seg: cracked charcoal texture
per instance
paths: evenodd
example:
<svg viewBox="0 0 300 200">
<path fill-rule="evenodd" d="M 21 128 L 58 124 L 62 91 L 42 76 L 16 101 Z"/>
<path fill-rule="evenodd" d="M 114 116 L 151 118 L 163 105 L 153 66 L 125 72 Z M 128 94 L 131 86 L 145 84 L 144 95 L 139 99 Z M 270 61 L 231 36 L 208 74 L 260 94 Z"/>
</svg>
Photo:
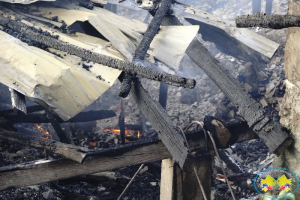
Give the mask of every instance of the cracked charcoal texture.
<svg viewBox="0 0 300 200">
<path fill-rule="evenodd" d="M 291 27 L 299 27 L 300 25 L 300 16 L 288 15 L 266 15 L 262 13 L 257 13 L 253 15 L 244 15 L 236 17 L 236 26 L 241 28 L 250 27 L 259 27 L 277 29 L 281 29 Z"/>
<path fill-rule="evenodd" d="M 167 84 L 188 88 L 194 88 L 196 83 L 194 79 L 183 78 L 178 76 L 156 71 L 142 66 L 136 65 L 128 61 L 119 60 L 83 49 L 59 40 L 53 38 L 37 32 L 32 28 L 22 23 L 20 23 L 2 16 L 0 16 L 0 24 L 13 30 L 19 32 L 19 34 L 26 38 L 31 40 L 53 48 L 59 50 L 64 51 L 90 61 L 104 65 L 127 72 L 131 74 L 135 74 L 149 79 L 163 82 Z"/>
</svg>

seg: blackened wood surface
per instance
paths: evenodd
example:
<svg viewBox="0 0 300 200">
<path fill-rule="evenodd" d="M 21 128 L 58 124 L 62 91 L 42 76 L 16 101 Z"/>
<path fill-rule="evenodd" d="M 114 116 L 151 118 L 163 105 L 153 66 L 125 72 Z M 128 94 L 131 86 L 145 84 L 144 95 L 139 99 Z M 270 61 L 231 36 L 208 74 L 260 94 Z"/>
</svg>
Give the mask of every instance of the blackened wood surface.
<svg viewBox="0 0 300 200">
<path fill-rule="evenodd" d="M 85 122 L 103 119 L 114 117 L 116 116 L 115 112 L 110 110 L 99 110 L 97 111 L 91 111 L 83 112 L 78 114 L 74 117 L 67 121 L 66 122 Z M 46 114 L 29 114 L 25 116 L 14 114 L 0 114 L 0 117 L 2 117 L 7 120 L 11 121 L 13 123 L 50 123 L 50 121 L 47 117 Z M 59 116 L 55 115 L 54 116 L 60 124 L 65 122 Z"/>
<path fill-rule="evenodd" d="M 44 110 L 44 107 L 43 107 L 39 105 L 36 105 L 32 106 L 28 106 L 27 109 L 27 113 L 31 113 L 40 111 Z M 0 117 L 1 115 L 2 114 L 13 113 L 13 109 L 9 109 L 11 110 L 6 110 L 0 111 Z"/>
<path fill-rule="evenodd" d="M 300 16 L 290 15 L 265 15 L 262 13 L 257 13 L 253 15 L 244 15 L 236 17 L 236 26 L 241 28 L 250 27 L 261 27 L 266 28 L 279 29 L 291 27 L 299 27 L 300 25 Z"/>
<path fill-rule="evenodd" d="M 66 136 L 66 133 L 64 133 L 57 119 L 52 112 L 47 110 L 46 112 L 47 112 L 46 116 L 49 120 L 61 142 L 69 144 L 71 140 Z"/>
<path fill-rule="evenodd" d="M 35 29 L 21 22 L 17 22 L 6 17 L 0 16 L 0 25 L 13 30 L 19 33 L 22 37 L 42 44 L 55 49 L 60 50 L 87 60 L 104 65 L 110 67 L 121 70 L 128 73 L 135 74 L 142 77 L 162 82 L 176 86 L 184 87 L 189 88 L 194 88 L 196 83 L 194 79 L 190 79 L 177 76 L 162 72 L 159 72 L 146 67 L 141 66 L 134 64 L 131 62 L 117 59 L 97 53 L 84 49 L 62 41 L 42 33 L 40 33 Z"/>
<path fill-rule="evenodd" d="M 24 95 L 15 90 L 11 88 L 9 88 L 9 90 L 11 94 L 12 109 L 17 113 L 17 111 L 20 111 L 24 113 L 25 114 L 27 114 L 26 104 L 25 97 Z"/>
<path fill-rule="evenodd" d="M 183 137 L 179 133 L 176 129 L 167 113 L 161 106 L 159 103 L 153 101 L 152 99 L 143 87 L 138 79 L 135 79 L 131 93 L 130 91 L 131 96 L 135 101 L 141 110 L 153 127 L 158 133 L 160 138 L 170 152 L 174 159 L 184 171 L 191 167 L 193 162 L 188 149 L 185 145 Z"/>
</svg>

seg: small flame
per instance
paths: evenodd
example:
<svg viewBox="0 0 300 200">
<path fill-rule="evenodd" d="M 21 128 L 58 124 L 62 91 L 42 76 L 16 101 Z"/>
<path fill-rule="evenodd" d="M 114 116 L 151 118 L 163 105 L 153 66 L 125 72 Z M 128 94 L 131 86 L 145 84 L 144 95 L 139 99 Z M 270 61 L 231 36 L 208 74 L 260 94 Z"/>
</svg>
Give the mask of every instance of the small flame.
<svg viewBox="0 0 300 200">
<path fill-rule="evenodd" d="M 40 126 L 38 124 L 34 124 L 34 125 L 38 130 L 40 132 L 45 134 L 47 136 L 45 137 L 41 137 L 39 138 L 45 139 L 49 139 L 50 135 L 48 131 L 45 129 L 45 130 Z"/>
<path fill-rule="evenodd" d="M 138 131 L 137 137 L 140 138 L 140 131 Z"/>
</svg>

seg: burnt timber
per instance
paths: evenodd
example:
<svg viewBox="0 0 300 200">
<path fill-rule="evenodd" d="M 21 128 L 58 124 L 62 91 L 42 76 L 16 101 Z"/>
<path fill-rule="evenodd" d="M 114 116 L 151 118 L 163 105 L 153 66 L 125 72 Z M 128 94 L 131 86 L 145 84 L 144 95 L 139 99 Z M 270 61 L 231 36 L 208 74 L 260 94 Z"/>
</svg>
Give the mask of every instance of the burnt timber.
<svg viewBox="0 0 300 200">
<path fill-rule="evenodd" d="M 162 0 L 161 6 L 159 8 L 155 14 L 154 18 L 151 21 L 143 37 L 143 38 L 137 47 L 133 59 L 133 63 L 144 60 L 146 54 L 149 48 L 152 41 L 159 30 L 162 20 L 167 12 L 168 12 L 172 4 L 172 0 Z M 121 97 L 127 97 L 130 91 L 132 84 L 131 84 L 136 75 L 128 73 L 125 73 L 124 76 L 119 95 Z"/>
<path fill-rule="evenodd" d="M 193 159 L 188 149 L 184 143 L 184 139 L 179 133 L 166 112 L 158 102 L 153 101 L 147 92 L 142 86 L 139 80 L 136 78 L 133 83 L 133 87 L 130 92 L 131 96 L 135 101 L 140 109 L 158 133 L 161 139 L 167 148 L 174 159 L 184 171 L 191 170 L 193 163 Z"/>
<path fill-rule="evenodd" d="M 123 167 L 130 165 L 141 164 L 173 157 L 161 141 L 157 139 L 150 139 L 148 140 L 143 140 L 111 148 L 88 153 L 82 164 L 68 159 L 64 159 L 49 161 L 50 160 L 35 161 L 28 163 L 19 164 L 0 168 L 0 182 L 4 184 L 0 184 L 0 190 L 22 187 L 37 184 L 70 178 L 72 177 L 110 170 Z M 257 138 L 257 136 L 243 121 L 226 125 L 226 127 L 230 132 L 232 129 L 232 140 L 227 144 L 230 145 L 235 143 Z M 205 142 L 203 130 L 195 132 L 189 132 L 186 134 L 189 144 L 190 150 L 201 149 L 205 146 Z M 8 131 L 4 131 L 4 134 L 8 134 L 13 133 Z M 213 149 L 210 143 L 208 145 L 209 149 Z M 205 153 L 204 158 L 208 157 Z"/>
<path fill-rule="evenodd" d="M 84 49 L 65 42 L 59 40 L 53 37 L 47 36 L 38 32 L 37 30 L 21 22 L 17 22 L 6 17 L 0 15 L 0 25 L 6 27 L 15 31 L 19 33 L 24 37 L 33 41 L 40 43 L 58 50 L 60 50 L 87 60 L 107 66 L 112 68 L 121 70 L 128 73 L 135 74 L 139 76 L 153 80 L 164 82 L 164 83 L 180 87 L 190 88 L 194 88 L 196 83 L 194 79 L 185 78 L 170 74 L 153 70 L 139 65 L 134 64 L 128 61 L 120 60 Z"/>
<path fill-rule="evenodd" d="M 197 38 L 194 38 L 190 44 L 186 52 L 193 62 L 199 66 L 221 90 L 235 106 L 242 117 L 246 120 L 248 124 L 258 135 L 270 150 L 276 154 L 285 149 L 292 144 L 292 138 L 287 134 L 289 133 L 284 132 L 279 124 L 275 123 L 266 116 L 264 111 L 261 105 L 257 101 L 252 98 L 250 94 L 246 92 L 239 82 L 230 75 L 224 67 L 220 64 L 216 58 L 212 56 L 204 46 L 199 42 Z M 182 25 L 179 20 L 175 17 L 167 16 L 165 20 L 167 25 Z"/>
<path fill-rule="evenodd" d="M 277 29 L 281 29 L 291 27 L 299 27 L 300 25 L 300 16 L 292 15 L 266 15 L 262 13 L 255 13 L 257 14 L 249 15 L 244 15 L 236 17 L 236 26 L 240 28 L 253 27 L 259 27 Z"/>
</svg>

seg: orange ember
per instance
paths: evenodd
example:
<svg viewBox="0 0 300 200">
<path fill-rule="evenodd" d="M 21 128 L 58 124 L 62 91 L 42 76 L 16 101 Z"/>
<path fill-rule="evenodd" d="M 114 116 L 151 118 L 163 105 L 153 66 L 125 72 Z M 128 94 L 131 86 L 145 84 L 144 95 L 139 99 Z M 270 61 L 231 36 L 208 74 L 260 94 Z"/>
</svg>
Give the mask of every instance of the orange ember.
<svg viewBox="0 0 300 200">
<path fill-rule="evenodd" d="M 91 145 L 95 147 L 97 144 L 96 142 L 90 142 Z"/>
<path fill-rule="evenodd" d="M 34 124 L 34 125 L 38 130 L 40 132 L 45 134 L 47 136 L 45 137 L 41 137 L 39 138 L 45 139 L 49 139 L 50 135 L 48 131 L 43 129 L 42 127 L 37 124 Z"/>
</svg>

